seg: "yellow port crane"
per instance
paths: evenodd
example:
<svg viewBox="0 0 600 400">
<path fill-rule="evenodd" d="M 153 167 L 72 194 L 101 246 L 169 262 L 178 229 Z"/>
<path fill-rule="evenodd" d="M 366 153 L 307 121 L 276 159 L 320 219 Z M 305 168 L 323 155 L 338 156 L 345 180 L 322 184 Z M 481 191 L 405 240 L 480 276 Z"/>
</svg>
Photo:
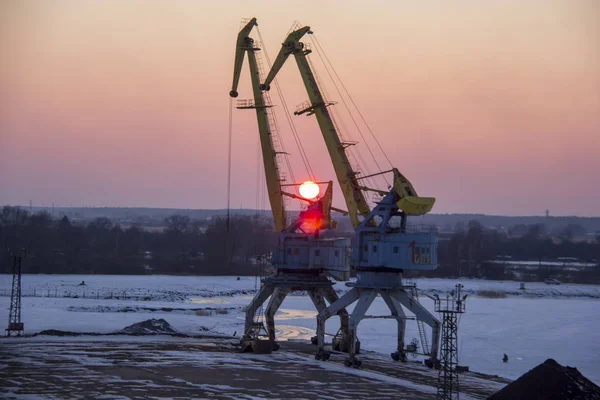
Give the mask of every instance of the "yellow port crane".
<svg viewBox="0 0 600 400">
<path fill-rule="evenodd" d="M 279 170 L 277 156 L 282 153 L 274 146 L 273 136 L 275 125 L 271 107 L 260 88 L 261 64 L 256 54 L 260 49 L 249 35 L 258 22 L 253 18 L 246 23 L 237 36 L 232 87 L 229 95 L 233 98 L 238 97 L 238 86 L 245 55 L 247 52 L 253 93 L 253 100 L 238 100 L 236 108 L 241 109 L 252 109 L 256 111 L 263 162 L 268 193 L 276 230 L 279 234 L 279 242 L 270 261 L 275 269 L 275 273 L 264 278 L 260 289 L 246 309 L 245 328 L 241 342 L 243 351 L 268 352 L 276 349 L 274 317 L 283 300 L 293 290 L 307 291 L 318 312 L 324 310 L 326 306 L 338 300 L 331 278 L 338 280 L 348 280 L 349 269 L 347 253 L 351 241 L 347 238 L 318 237 L 321 230 L 335 227 L 335 222 L 331 218 L 331 210 L 347 213 L 332 207 L 332 182 L 316 182 L 311 185 L 326 184 L 327 188 L 321 197 L 312 199 L 285 192 L 282 187 L 300 186 L 296 183 L 285 184 Z M 307 209 L 300 212 L 298 217 L 291 224 L 287 223 L 283 196 L 299 199 L 309 203 Z M 346 333 L 348 324 L 348 314 L 344 308 L 335 313 L 340 316 L 342 329 Z M 270 298 L 264 314 L 266 329 L 261 319 L 262 305 Z"/>
<path fill-rule="evenodd" d="M 346 148 L 352 143 L 343 143 L 340 139 L 334 122 L 328 110 L 335 103 L 325 99 L 307 56 L 312 51 L 299 40 L 306 34 L 312 34 L 310 27 L 304 26 L 291 32 L 286 38 L 261 88 L 266 91 L 289 56 L 293 55 L 301 75 L 309 100 L 298 107 L 294 114 L 315 115 L 342 191 L 355 232 L 351 263 L 357 278 L 356 282 L 346 284 L 353 288 L 338 300 L 319 313 L 317 319 L 317 359 L 326 360 L 330 357 L 324 349 L 324 337 L 325 321 L 351 304 L 357 302 L 350 317 L 347 335 L 339 331 L 334 343 L 342 343 L 348 349 L 349 357 L 344 364 L 358 368 L 361 363 L 355 356 L 357 349 L 356 329 L 376 297 L 381 296 L 398 324 L 397 350 L 392 355 L 392 359 L 406 361 L 406 353 L 416 353 L 416 345 L 404 347 L 404 337 L 406 320 L 404 308 L 413 313 L 418 321 L 423 354 L 430 356 L 427 362 L 429 366 L 437 365 L 440 323 L 430 312 L 419 303 L 416 288 L 409 288 L 402 283 L 403 270 L 431 270 L 437 268 L 437 236 L 434 230 L 422 229 L 407 226 L 407 217 L 424 215 L 431 210 L 435 202 L 435 198 L 418 196 L 410 181 L 396 168 L 361 177 L 352 167 L 346 154 Z M 391 172 L 393 181 L 387 191 L 365 186 L 360 182 L 367 178 Z M 371 210 L 362 191 L 371 191 L 380 194 L 381 198 Z M 423 326 L 423 322 L 432 328 L 431 350 Z M 400 224 L 392 223 L 400 217 Z"/>
</svg>

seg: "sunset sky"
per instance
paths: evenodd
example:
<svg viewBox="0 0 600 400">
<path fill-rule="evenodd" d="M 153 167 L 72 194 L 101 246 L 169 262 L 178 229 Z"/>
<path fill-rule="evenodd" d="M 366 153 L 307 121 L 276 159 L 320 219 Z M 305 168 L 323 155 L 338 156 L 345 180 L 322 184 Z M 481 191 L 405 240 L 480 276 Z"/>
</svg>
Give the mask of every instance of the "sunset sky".
<svg viewBox="0 0 600 400">
<path fill-rule="evenodd" d="M 437 197 L 434 213 L 543 214 L 546 208 L 554 215 L 600 216 L 600 2 L 595 0 L 388 1 L 241 1 L 177 0 L 109 1 L 66 0 L 42 1 L 5 0 L 0 3 L 0 204 L 33 205 L 205 208 L 226 207 L 228 112 L 235 41 L 242 17 L 256 16 L 270 56 L 274 58 L 294 20 L 310 26 L 394 165 L 410 179 L 420 195 Z M 256 208 L 258 131 L 253 111 L 233 110 L 232 207 Z M 294 116 L 296 123 L 318 180 L 335 179 L 315 117 Z M 290 109 L 308 99 L 295 64 L 291 59 L 281 71 L 279 81 Z M 298 180 L 307 178 L 280 106 L 276 107 L 282 135 Z M 252 97 L 246 63 L 239 89 L 240 99 Z M 339 100 L 334 88 L 325 81 L 331 100 Z M 334 195 L 334 205 L 345 207 L 339 190 Z M 370 157 L 363 142 L 357 146 L 367 161 Z M 318 55 L 312 59 L 320 69 Z"/>
</svg>

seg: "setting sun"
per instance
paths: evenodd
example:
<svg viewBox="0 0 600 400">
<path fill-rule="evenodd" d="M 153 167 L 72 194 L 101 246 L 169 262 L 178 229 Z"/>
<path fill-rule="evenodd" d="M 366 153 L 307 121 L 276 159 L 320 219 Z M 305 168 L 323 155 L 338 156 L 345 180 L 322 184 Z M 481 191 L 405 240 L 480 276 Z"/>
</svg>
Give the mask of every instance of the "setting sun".
<svg viewBox="0 0 600 400">
<path fill-rule="evenodd" d="M 307 199 L 313 199 L 318 196 L 318 195 L 320 191 L 319 185 L 314 182 L 310 181 L 305 181 L 300 185 L 299 190 L 301 196 Z"/>
</svg>

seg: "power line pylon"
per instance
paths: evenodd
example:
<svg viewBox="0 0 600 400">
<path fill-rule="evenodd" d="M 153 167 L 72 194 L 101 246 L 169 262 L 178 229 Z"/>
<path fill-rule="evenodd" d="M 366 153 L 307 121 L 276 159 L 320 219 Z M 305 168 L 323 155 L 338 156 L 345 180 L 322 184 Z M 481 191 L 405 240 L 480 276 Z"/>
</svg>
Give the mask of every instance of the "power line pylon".
<svg viewBox="0 0 600 400">
<path fill-rule="evenodd" d="M 459 400 L 459 378 L 456 368 L 458 364 L 458 315 L 465 312 L 465 302 L 467 295 L 461 296 L 461 290 L 464 286 L 459 283 L 451 294 L 444 299 L 434 296 L 434 303 L 435 311 L 442 314 L 442 328 L 440 354 L 440 369 L 438 377 L 438 381 L 437 400 Z"/>
<path fill-rule="evenodd" d="M 13 274 L 11 296 L 10 306 L 8 327 L 6 331 L 6 336 L 21 336 L 24 332 L 24 325 L 21 321 L 21 272 L 22 260 L 25 253 L 24 249 L 19 251 L 12 252 L 13 258 Z"/>
</svg>

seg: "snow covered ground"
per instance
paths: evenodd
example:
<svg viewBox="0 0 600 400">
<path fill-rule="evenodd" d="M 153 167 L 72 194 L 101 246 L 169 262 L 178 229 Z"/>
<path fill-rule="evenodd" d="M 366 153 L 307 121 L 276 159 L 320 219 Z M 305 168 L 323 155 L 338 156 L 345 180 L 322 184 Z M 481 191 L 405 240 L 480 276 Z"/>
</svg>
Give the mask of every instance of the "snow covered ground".
<svg viewBox="0 0 600 400">
<path fill-rule="evenodd" d="M 46 329 L 106 333 L 121 329 L 133 323 L 152 318 L 164 318 L 176 329 L 184 333 L 193 334 L 207 331 L 230 335 L 243 331 L 243 307 L 249 303 L 255 288 L 255 278 L 215 277 L 59 275 L 23 275 L 23 305 L 22 318 L 28 335 Z M 472 370 L 514 379 L 548 358 L 554 358 L 561 364 L 576 367 L 595 383 L 600 384 L 600 368 L 598 362 L 600 351 L 600 323 L 597 319 L 600 294 L 600 287 L 588 285 L 569 285 L 551 286 L 540 283 L 526 283 L 526 290 L 519 290 L 519 282 L 502 282 L 465 279 L 461 281 L 468 295 L 467 311 L 461 318 L 459 328 L 460 364 L 469 366 Z M 276 316 L 279 339 L 308 339 L 313 335 L 316 324 L 314 307 L 306 296 L 289 296 Z M 358 333 L 363 348 L 387 354 L 394 350 L 396 324 L 391 320 L 369 319 L 361 323 Z M 457 281 L 440 279 L 419 279 L 417 283 L 423 294 L 444 294 L 453 289 Z M 384 302 L 377 298 L 369 315 L 387 314 Z M 0 294 L 10 292 L 10 275 L 0 275 Z M 8 315 L 9 297 L 0 297 L 0 321 Z M 487 298 L 476 295 L 482 291 L 505 292 L 506 298 Z M 414 322 L 408 321 L 406 341 L 418 336 Z M 339 325 L 336 317 L 327 322 L 327 332 L 335 333 Z M 426 307 L 432 309 L 432 301 L 422 295 L 421 300 Z M 509 354 L 509 363 L 501 363 L 503 353 Z M 344 283 L 335 285 L 338 291 L 345 290 Z M 40 294 L 60 297 L 29 297 L 35 294 Z M 78 286 L 84 280 L 86 286 Z"/>
<path fill-rule="evenodd" d="M 459 359 L 461 365 L 467 365 L 474 371 L 515 379 L 548 358 L 553 358 L 563 365 L 576 367 L 589 379 L 600 385 L 600 364 L 597 357 L 600 353 L 600 322 L 597 317 L 600 301 L 584 299 L 540 299 L 520 298 L 488 299 L 474 296 L 467 299 L 466 305 L 467 311 L 462 316 L 459 323 Z M 358 335 L 363 348 L 387 354 L 395 351 L 396 324 L 393 320 L 367 319 L 359 324 Z M 312 335 L 316 326 L 315 313 L 309 300 L 302 297 L 292 297 L 283 302 L 281 313 L 305 309 L 307 318 L 297 319 L 283 319 L 277 315 L 284 326 L 279 328 L 285 331 L 289 325 L 308 329 L 306 337 Z M 369 311 L 368 315 L 384 315 L 389 313 L 383 300 L 378 297 Z M 419 337 L 414 321 L 407 321 L 406 341 Z M 339 327 L 338 318 L 331 318 L 326 325 L 326 332 L 335 333 Z M 434 305 L 431 300 L 421 298 L 422 303 L 431 311 Z M 502 363 L 502 357 L 505 352 L 509 357 L 509 363 Z"/>
<path fill-rule="evenodd" d="M 234 296 L 252 294 L 257 284 L 255 277 L 240 277 L 239 282 L 235 277 L 213 276 L 164 276 L 160 275 L 140 276 L 100 275 L 23 275 L 22 296 L 79 297 L 106 299 L 121 299 L 151 301 L 185 302 L 192 297 Z M 466 294 L 474 295 L 481 291 L 490 291 L 502 293 L 508 296 L 531 297 L 582 298 L 600 299 L 600 286 L 576 284 L 548 285 L 541 282 L 525 283 L 525 290 L 520 290 L 520 282 L 510 281 L 491 281 L 465 278 L 460 280 Z M 445 295 L 453 289 L 458 281 L 447 279 L 418 279 L 417 283 L 421 293 L 428 295 L 438 294 Z M 0 296 L 10 296 L 11 275 L 0 274 Z M 344 282 L 338 282 L 335 289 L 340 292 L 347 290 Z M 85 286 L 78 285 L 84 280 Z"/>
<path fill-rule="evenodd" d="M 314 346 L 291 341 L 283 342 L 280 351 L 267 355 L 240 353 L 235 340 L 217 340 L 170 337 L 84 336 L 80 337 L 40 337 L 3 339 L 0 348 L 0 386 L 3 390 L 1 397 L 9 399 L 87 399 L 92 398 L 115 399 L 179 399 L 202 398 L 235 400 L 276 399 L 326 399 L 335 400 L 376 399 L 405 399 L 422 400 L 431 399 L 436 393 L 437 371 L 415 363 L 399 364 L 374 352 L 364 352 L 362 356 L 365 361 L 361 370 L 342 366 L 343 354 L 333 354 L 330 362 L 320 362 L 313 358 Z M 472 373 L 463 373 L 461 377 L 461 398 L 469 400 L 486 398 L 504 387 L 507 382 L 502 379 L 485 377 Z"/>
</svg>

